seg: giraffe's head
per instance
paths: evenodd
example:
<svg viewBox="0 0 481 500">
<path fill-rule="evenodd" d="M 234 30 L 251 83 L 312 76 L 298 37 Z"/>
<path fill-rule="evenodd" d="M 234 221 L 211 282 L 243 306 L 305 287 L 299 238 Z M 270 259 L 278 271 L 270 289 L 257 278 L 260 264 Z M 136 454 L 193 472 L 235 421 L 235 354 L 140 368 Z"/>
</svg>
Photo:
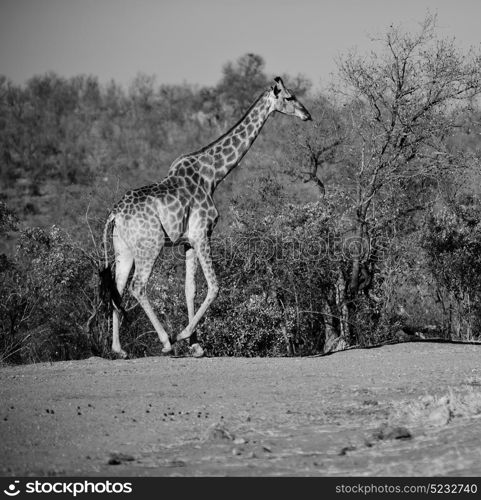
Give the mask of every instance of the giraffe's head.
<svg viewBox="0 0 481 500">
<path fill-rule="evenodd" d="M 272 111 L 277 111 L 289 115 L 296 116 L 302 119 L 303 121 L 312 120 L 311 115 L 301 102 L 300 103 L 292 92 L 284 86 L 282 79 L 280 77 L 276 77 L 274 81 L 275 83 L 271 88 L 269 94 L 272 104 Z"/>
</svg>

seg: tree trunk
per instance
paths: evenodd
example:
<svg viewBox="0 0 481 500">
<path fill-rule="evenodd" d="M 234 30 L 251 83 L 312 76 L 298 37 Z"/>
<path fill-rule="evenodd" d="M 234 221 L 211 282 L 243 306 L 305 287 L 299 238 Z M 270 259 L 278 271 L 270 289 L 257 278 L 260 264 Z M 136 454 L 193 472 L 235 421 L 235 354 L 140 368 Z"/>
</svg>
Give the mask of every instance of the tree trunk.
<svg viewBox="0 0 481 500">
<path fill-rule="evenodd" d="M 349 248 L 352 265 L 349 289 L 350 298 L 354 298 L 358 293 L 359 289 L 361 268 L 364 251 L 363 244 L 366 231 L 365 229 L 366 223 L 367 204 L 359 200 L 360 205 L 357 210 L 357 217 L 356 226 L 352 248 Z"/>
<path fill-rule="evenodd" d="M 349 309 L 346 300 L 346 285 L 344 277 L 341 269 L 338 269 L 338 275 L 336 283 L 336 302 L 340 315 L 340 338 L 348 345 L 350 337 L 349 318 Z"/>
<path fill-rule="evenodd" d="M 347 346 L 346 339 L 337 333 L 333 323 L 333 316 L 331 307 L 326 299 L 322 307 L 322 312 L 324 320 L 325 332 L 325 338 L 323 350 L 324 353 L 328 353 L 337 351 L 345 349 Z"/>
</svg>

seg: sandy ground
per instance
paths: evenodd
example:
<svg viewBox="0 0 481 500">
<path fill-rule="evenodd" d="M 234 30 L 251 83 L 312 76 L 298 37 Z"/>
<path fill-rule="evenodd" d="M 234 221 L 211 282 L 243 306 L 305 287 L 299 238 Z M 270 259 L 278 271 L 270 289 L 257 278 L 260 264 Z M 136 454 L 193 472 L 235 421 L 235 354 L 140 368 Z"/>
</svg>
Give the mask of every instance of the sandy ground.
<svg viewBox="0 0 481 500">
<path fill-rule="evenodd" d="M 366 350 L 352 350 L 325 357 L 295 358 L 205 358 L 201 359 L 165 357 L 110 361 L 97 358 L 79 361 L 0 368 L 0 475 L 165 476 L 435 476 L 481 476 L 481 346 L 425 343 L 408 343 Z"/>
</svg>

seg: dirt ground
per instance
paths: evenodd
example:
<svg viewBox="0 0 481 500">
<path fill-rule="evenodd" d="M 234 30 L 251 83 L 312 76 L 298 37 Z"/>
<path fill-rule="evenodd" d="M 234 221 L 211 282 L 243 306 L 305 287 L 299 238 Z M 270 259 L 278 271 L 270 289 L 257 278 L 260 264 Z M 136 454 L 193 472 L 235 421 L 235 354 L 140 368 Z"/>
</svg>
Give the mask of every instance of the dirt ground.
<svg viewBox="0 0 481 500">
<path fill-rule="evenodd" d="M 198 359 L 165 357 L 110 361 L 96 358 L 86 360 L 0 368 L 0 476 L 76 476 L 372 476 L 479 476 L 481 472 L 481 346 L 426 343 L 407 343 L 366 350 L 351 350 L 324 357 L 294 358 L 208 358 Z"/>
</svg>

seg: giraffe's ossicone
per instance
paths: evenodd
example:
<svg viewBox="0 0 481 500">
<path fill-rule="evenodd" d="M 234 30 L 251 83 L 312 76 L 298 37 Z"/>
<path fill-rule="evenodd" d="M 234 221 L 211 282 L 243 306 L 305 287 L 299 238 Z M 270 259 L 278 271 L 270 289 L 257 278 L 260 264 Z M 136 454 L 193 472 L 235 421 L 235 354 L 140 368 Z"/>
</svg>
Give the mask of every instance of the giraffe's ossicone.
<svg viewBox="0 0 481 500">
<path fill-rule="evenodd" d="M 113 208 L 106 222 L 103 240 L 105 255 L 105 267 L 100 273 L 102 286 L 113 305 L 113 330 L 112 351 L 122 357 L 126 356 L 120 345 L 119 335 L 121 300 L 133 264 L 134 271 L 130 286 L 130 290 L 150 319 L 163 345 L 162 352 L 167 353 L 171 351 L 171 342 L 189 338 L 192 355 L 200 358 L 204 351 L 196 339 L 195 328 L 218 292 L 218 286 L 212 263 L 210 237 L 218 218 L 218 213 L 213 201 L 214 190 L 224 177 L 238 165 L 257 137 L 268 117 L 275 111 L 298 117 L 305 121 L 311 119 L 309 112 L 284 85 L 280 77 L 276 77 L 273 86 L 266 90 L 251 106 L 241 120 L 217 140 L 195 152 L 181 156 L 173 162 L 165 179 L 160 182 L 129 191 L 124 196 Z M 189 322 L 185 329 L 171 341 L 151 306 L 146 293 L 146 286 L 156 259 L 165 244 L 182 244 L 186 246 L 186 278 L 185 289 Z M 194 312 L 195 284 L 195 273 L 199 262 L 208 286 L 207 295 L 198 310 Z M 112 274 L 108 259 L 107 241 L 111 224 L 113 245 L 115 256 L 115 279 Z"/>
</svg>

